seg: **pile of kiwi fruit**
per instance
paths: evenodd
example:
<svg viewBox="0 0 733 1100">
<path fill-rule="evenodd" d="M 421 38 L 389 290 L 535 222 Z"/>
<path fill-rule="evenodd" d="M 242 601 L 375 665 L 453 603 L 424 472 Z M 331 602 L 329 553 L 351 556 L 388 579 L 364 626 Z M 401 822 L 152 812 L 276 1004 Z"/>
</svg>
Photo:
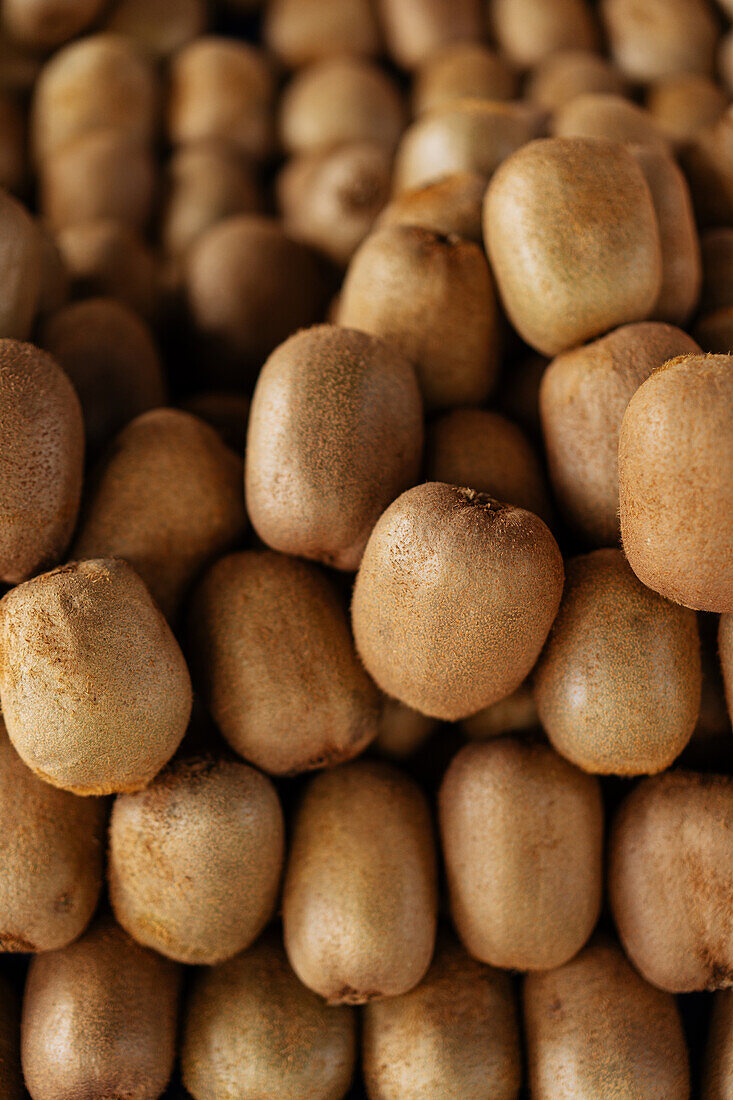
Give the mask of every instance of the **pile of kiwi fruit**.
<svg viewBox="0 0 733 1100">
<path fill-rule="evenodd" d="M 733 0 L 0 0 L 0 1100 L 733 1100 Z"/>
</svg>

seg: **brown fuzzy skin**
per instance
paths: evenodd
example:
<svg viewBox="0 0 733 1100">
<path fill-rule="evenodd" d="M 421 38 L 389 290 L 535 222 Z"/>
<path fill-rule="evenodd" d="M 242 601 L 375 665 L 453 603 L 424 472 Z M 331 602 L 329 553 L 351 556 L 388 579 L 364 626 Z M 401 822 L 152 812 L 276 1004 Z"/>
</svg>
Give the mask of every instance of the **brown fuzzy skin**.
<svg viewBox="0 0 733 1100">
<path fill-rule="evenodd" d="M 460 728 L 470 740 L 481 741 L 512 733 L 523 733 L 539 728 L 539 719 L 529 678 L 521 684 L 511 695 L 463 720 Z"/>
<path fill-rule="evenodd" d="M 425 978 L 416 988 L 405 994 L 368 1004 L 363 1011 L 362 1063 L 368 1100 L 423 1100 L 427 1097 L 439 1097 L 444 1100 L 516 1100 L 521 1080 L 521 1060 L 514 993 L 510 976 L 474 961 L 450 933 L 439 934 L 435 958 Z"/>
<path fill-rule="evenodd" d="M 102 12 L 105 0 L 2 0 L 2 20 L 4 30 L 17 42 L 33 50 L 46 51 L 56 48 L 88 28 Z"/>
<path fill-rule="evenodd" d="M 274 142 L 274 116 L 275 79 L 271 64 L 264 52 L 244 42 L 217 36 L 202 36 L 193 40 L 171 59 L 170 88 L 167 105 L 167 133 L 173 145 L 188 145 L 213 140 L 225 141 L 249 157 L 260 160 L 272 153 Z"/>
<path fill-rule="evenodd" d="M 184 658 L 168 625 L 135 571 L 120 559 L 70 563 L 12 589 L 0 602 L 0 700 L 10 739 L 26 764 L 45 781 L 78 794 L 99 795 L 138 789 L 150 781 L 176 751 L 187 726 L 192 706 L 191 684 Z"/>
<path fill-rule="evenodd" d="M 271 0 L 265 11 L 263 37 L 270 51 L 288 68 L 297 68 L 334 56 L 344 54 L 351 56 L 370 57 L 378 53 L 380 48 L 380 34 L 371 0 L 307 0 Z"/>
<path fill-rule="evenodd" d="M 550 523 L 551 507 L 541 465 L 532 445 L 519 427 L 498 413 L 476 408 L 454 409 L 433 421 L 428 433 L 427 454 L 427 480 L 469 486 L 496 499 L 533 512 Z"/>
<path fill-rule="evenodd" d="M 109 877 L 110 897 L 117 921 L 139 942 L 175 960 L 192 965 L 209 965 L 224 961 L 250 946 L 273 915 L 280 884 L 284 857 L 285 833 L 282 809 L 276 792 L 269 779 L 241 762 L 205 759 L 174 763 L 141 792 L 117 797 L 110 820 Z"/>
<path fill-rule="evenodd" d="M 647 83 L 667 75 L 682 72 L 708 73 L 712 71 L 719 26 L 711 5 L 702 0 L 602 0 L 600 7 L 612 54 L 620 69 L 634 82 Z"/>
<path fill-rule="evenodd" d="M 642 322 L 622 326 L 601 339 L 555 358 L 544 372 L 540 387 L 540 410 L 549 473 L 557 501 L 568 520 L 591 546 L 616 545 L 619 537 L 618 442 L 622 419 L 628 403 L 638 388 L 654 370 L 673 357 L 699 352 L 696 342 L 680 329 L 661 323 Z M 578 469 L 583 469 L 583 478 L 578 477 Z"/>
<path fill-rule="evenodd" d="M 586 0 L 492 0 L 489 6 L 489 18 L 491 29 L 502 50 L 513 63 L 521 68 L 529 68 L 556 51 L 572 48 L 590 50 L 597 48 L 599 35 L 593 11 Z"/>
<path fill-rule="evenodd" d="M 369 534 L 383 510 L 418 478 L 423 442 L 422 404 L 413 365 L 388 343 L 362 332 L 323 324 L 293 335 L 270 356 L 259 376 L 252 401 L 247 438 L 245 476 L 247 508 L 257 535 L 273 549 L 315 560 L 349 572 L 357 569 Z"/>
<path fill-rule="evenodd" d="M 729 776 L 699 774 L 681 769 L 642 781 L 625 800 L 613 824 L 610 841 L 609 894 L 613 915 L 626 954 L 643 977 L 660 988 L 676 993 L 722 988 L 733 984 L 733 861 L 729 839 L 733 825 L 733 782 Z"/>
<path fill-rule="evenodd" d="M 733 307 L 727 306 L 701 317 L 694 326 L 695 337 L 704 351 L 725 356 L 733 352 Z"/>
<path fill-rule="evenodd" d="M 191 651 L 199 690 L 226 740 L 236 752 L 272 774 L 290 774 L 344 761 L 360 753 L 377 734 L 380 707 L 378 694 L 358 661 L 341 600 L 327 577 L 313 566 L 269 551 L 247 551 L 220 559 L 204 578 L 193 599 L 190 612 Z"/>
<path fill-rule="evenodd" d="M 729 713 L 733 723 L 733 615 L 729 614 L 720 615 L 718 639 L 720 662 L 724 682 L 726 699 Z"/>
<path fill-rule="evenodd" d="M 527 976 L 524 983 L 524 1014 L 528 1053 L 530 1090 L 533 1100 L 575 1100 L 598 1097 L 615 1100 L 688 1100 L 690 1093 L 688 1056 L 679 1013 L 673 997 L 647 984 L 628 963 L 619 947 L 609 939 L 598 937 L 573 960 L 556 970 Z"/>
<path fill-rule="evenodd" d="M 0 978 L 0 1091 L 5 1100 L 24 1100 L 25 1095 L 19 1055 L 20 1045 L 20 1011 L 15 991 L 4 978 Z"/>
<path fill-rule="evenodd" d="M 363 330 L 387 340 L 414 364 L 426 409 L 481 403 L 487 398 L 495 381 L 498 365 L 499 319 L 491 275 L 482 249 L 473 242 L 451 237 L 447 238 L 417 226 L 385 226 L 374 231 L 358 249 L 347 271 L 337 312 L 338 324 Z"/>
<path fill-rule="evenodd" d="M 68 544 L 76 522 L 82 486 L 84 443 L 82 414 L 78 399 L 67 377 L 52 358 L 32 345 L 9 339 L 0 340 L 0 453 L 3 457 L 0 472 L 0 579 L 7 584 L 16 584 L 58 561 Z"/>
<path fill-rule="evenodd" d="M 379 729 L 374 744 L 376 751 L 382 756 L 399 761 L 410 757 L 418 750 L 438 727 L 437 721 L 421 714 L 396 700 L 385 697 L 379 721 Z"/>
<path fill-rule="evenodd" d="M 0 189 L 0 239 L 2 243 L 0 254 L 0 338 L 26 339 L 30 332 L 39 302 L 41 286 L 42 258 L 41 236 L 35 223 L 23 205 L 4 191 Z"/>
<path fill-rule="evenodd" d="M 516 72 L 502 55 L 478 42 L 461 42 L 449 44 L 428 57 L 415 75 L 412 97 L 413 112 L 416 116 L 437 108 L 457 99 L 512 100 L 516 95 L 518 82 Z"/>
<path fill-rule="evenodd" d="M 670 766 L 690 740 L 699 714 L 702 676 L 697 621 L 694 612 L 663 600 L 639 582 L 619 549 L 601 549 L 566 562 L 566 584 L 560 609 L 534 673 L 534 693 L 540 720 L 555 750 L 588 772 L 631 776 L 658 772 Z"/>
<path fill-rule="evenodd" d="M 393 184 L 394 194 L 426 186 L 458 172 L 469 172 L 484 175 L 486 182 L 504 160 L 539 133 L 540 118 L 539 111 L 524 102 L 495 102 L 478 99 L 462 99 L 449 102 L 423 115 L 410 125 L 402 136 L 396 155 Z"/>
<path fill-rule="evenodd" d="M 653 308 L 662 286 L 662 264 L 659 231 L 651 195 L 640 168 L 626 147 L 597 139 L 553 138 L 530 142 L 501 165 L 489 186 L 484 207 L 484 234 L 492 266 L 508 316 L 523 339 L 542 354 L 556 355 L 623 323 L 644 319 Z"/>
<path fill-rule="evenodd" d="M 157 58 L 165 59 L 205 32 L 208 15 L 205 0 L 119 0 L 108 18 L 107 25 L 110 30 L 133 37 L 141 46 Z"/>
<path fill-rule="evenodd" d="M 484 36 L 484 17 L 480 0 L 377 0 L 377 8 L 390 57 L 402 68 L 415 69 L 444 46 L 453 42 L 480 41 Z"/>
<path fill-rule="evenodd" d="M 665 135 L 677 146 L 693 139 L 706 126 L 714 123 L 722 116 L 728 105 L 728 98 L 716 82 L 709 76 L 693 73 L 678 73 L 659 79 L 646 92 L 646 107 Z"/>
<path fill-rule="evenodd" d="M 680 155 L 681 164 L 689 183 L 698 223 L 704 226 L 733 225 L 733 116 L 728 110 L 718 122 L 701 130 L 693 141 L 686 145 Z"/>
<path fill-rule="evenodd" d="M 451 721 L 463 718 L 514 692 L 535 663 L 559 606 L 564 576 L 560 552 L 548 528 L 535 514 L 496 502 L 485 494 L 440 483 L 425 483 L 403 494 L 382 516 L 371 534 L 354 588 L 352 620 L 357 650 L 381 690 L 427 715 Z"/>
<path fill-rule="evenodd" d="M 643 144 L 663 152 L 669 152 L 670 144 L 649 113 L 620 94 L 596 93 L 586 93 L 578 96 L 557 109 L 552 120 L 551 133 L 556 137 L 598 139 L 629 144 Z"/>
<path fill-rule="evenodd" d="M 700 306 L 704 315 L 726 307 L 733 307 L 733 227 L 709 228 L 700 238 L 702 256 L 703 282 Z"/>
<path fill-rule="evenodd" d="M 733 1095 L 733 989 L 716 992 L 713 998 L 713 1006 L 706 1048 L 702 1079 L 701 1100 L 730 1100 Z"/>
<path fill-rule="evenodd" d="M 348 1089 L 354 1070 L 356 1050 L 356 1013 L 351 1007 L 327 1005 L 296 978 L 285 956 L 279 936 L 272 932 L 265 934 L 252 949 L 230 961 L 196 976 L 188 1001 L 182 1043 L 182 1071 L 184 1084 L 195 1100 L 220 1100 L 224 1097 L 276 1097 L 280 1100 L 342 1100 Z"/>
<path fill-rule="evenodd" d="M 135 229 L 115 219 L 98 219 L 71 226 L 57 235 L 56 242 L 71 281 L 73 293 L 79 298 L 104 297 L 116 299 L 147 320 L 158 312 L 160 293 L 158 262 L 155 253 Z"/>
<path fill-rule="evenodd" d="M 64 947 L 81 935 L 96 908 L 102 884 L 104 835 L 107 809 L 101 800 L 80 798 L 42 782 L 25 766 L 11 745 L 3 723 L 0 718 L 0 814 L 12 827 L 5 830 L 0 850 L 3 872 L 0 882 L 0 952 L 32 952 L 53 950 Z M 2 1062 L 0 1058 L 0 1082 L 2 1078 Z"/>
<path fill-rule="evenodd" d="M 436 868 L 433 835 L 427 802 L 415 783 L 386 764 L 364 760 L 321 773 L 309 783 L 296 817 L 284 884 L 283 909 L 285 947 L 291 964 L 301 981 L 332 1004 L 358 1004 L 407 992 L 425 976 L 433 953 L 437 914 Z"/>
<path fill-rule="evenodd" d="M 238 454 L 244 454 L 250 399 L 244 394 L 233 391 L 208 390 L 199 392 L 186 398 L 180 405 L 183 409 L 206 422 L 217 431 L 225 445 Z"/>
<path fill-rule="evenodd" d="M 415 225 L 447 237 L 453 236 L 462 237 L 483 246 L 482 212 L 483 199 L 486 191 L 486 178 L 479 173 L 467 172 L 457 172 L 439 180 L 395 195 L 384 209 L 377 220 L 377 226 Z"/>
<path fill-rule="evenodd" d="M 25 181 L 26 169 L 25 144 L 26 116 L 20 104 L 15 97 L 5 93 L 0 89 L 0 187 L 11 191 L 20 191 Z"/>
<path fill-rule="evenodd" d="M 30 967 L 23 1004 L 21 1051 L 24 1076 L 34 1100 L 100 1100 L 101 1096 L 131 1100 L 158 1100 L 173 1071 L 180 981 L 180 968 L 134 942 L 108 918 L 103 918 L 77 944 L 36 957 Z"/>
<path fill-rule="evenodd" d="M 629 403 L 622 422 L 619 445 L 620 519 L 624 550 L 633 569 L 642 582 L 665 597 L 694 609 L 718 612 L 733 612 L 733 476 L 733 431 L 733 358 L 729 355 L 687 355 L 671 360 L 644 382 Z"/>
<path fill-rule="evenodd" d="M 555 111 L 579 96 L 591 93 L 605 93 L 622 96 L 627 90 L 626 78 L 608 60 L 589 50 L 575 48 L 560 50 L 547 55 L 534 66 L 525 86 L 525 95 L 540 107 L 548 111 Z"/>
<path fill-rule="evenodd" d="M 603 812 L 599 781 L 575 768 L 547 746 L 503 738 L 466 746 L 454 758 L 441 785 L 438 802 L 440 826 L 453 923 L 463 943 L 474 957 L 497 967 L 524 970 L 542 970 L 562 965 L 576 954 L 589 938 L 600 912 L 602 885 Z"/>
<path fill-rule="evenodd" d="M 133 420 L 119 435 L 97 471 L 85 508 L 72 556 L 78 559 L 122 557 L 135 568 L 166 617 L 173 620 L 192 582 L 208 563 L 240 540 L 247 526 L 242 489 L 242 460 L 225 446 L 213 428 L 181 409 L 155 409 Z"/>
</svg>

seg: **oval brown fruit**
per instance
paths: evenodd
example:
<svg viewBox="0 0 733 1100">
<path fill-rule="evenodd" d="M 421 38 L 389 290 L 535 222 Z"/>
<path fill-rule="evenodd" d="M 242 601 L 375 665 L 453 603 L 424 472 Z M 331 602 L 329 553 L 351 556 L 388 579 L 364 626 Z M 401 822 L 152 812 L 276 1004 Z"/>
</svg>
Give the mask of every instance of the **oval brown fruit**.
<svg viewBox="0 0 733 1100">
<path fill-rule="evenodd" d="M 377 7 L 390 56 L 401 67 L 411 69 L 419 65 L 440 48 L 450 42 L 480 40 L 483 36 L 483 18 L 480 0 L 377 0 Z"/>
<path fill-rule="evenodd" d="M 0 338 L 26 339 L 30 332 L 40 299 L 42 272 L 42 239 L 37 226 L 23 205 L 10 195 L 0 188 L 0 232 L 3 242 L 3 251 L 0 263 Z"/>
</svg>

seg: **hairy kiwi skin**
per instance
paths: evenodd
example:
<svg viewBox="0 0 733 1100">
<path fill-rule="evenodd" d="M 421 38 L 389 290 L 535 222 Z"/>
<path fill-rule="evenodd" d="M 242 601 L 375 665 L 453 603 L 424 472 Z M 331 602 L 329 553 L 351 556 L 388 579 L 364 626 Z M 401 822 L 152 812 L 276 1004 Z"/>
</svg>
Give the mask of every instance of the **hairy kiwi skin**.
<svg viewBox="0 0 733 1100">
<path fill-rule="evenodd" d="M 406 994 L 369 1003 L 363 1010 L 362 1056 L 367 1094 L 370 1100 L 416 1100 L 440 1096 L 442 1100 L 516 1100 L 521 1079 L 521 1062 L 514 993 L 509 975 L 482 965 L 470 957 L 451 934 L 440 933 L 435 957 L 426 976 L 416 988 Z"/>
<path fill-rule="evenodd" d="M 72 563 L 37 577 L 11 590 L 0 603 L 0 700 L 10 739 L 26 764 L 45 781 L 80 795 L 102 795 L 144 787 L 176 751 L 187 726 L 192 704 L 190 677 L 182 654 L 166 622 L 138 575 L 125 561 L 109 559 Z"/>
<path fill-rule="evenodd" d="M 357 568 L 370 532 L 385 507 L 417 480 L 423 445 L 422 403 L 412 363 L 386 342 L 362 332 L 331 325 L 320 325 L 292 336 L 272 354 L 261 371 L 251 405 L 246 450 L 245 481 L 247 508 L 254 528 L 262 540 L 275 550 L 319 561 L 350 572 Z"/>
<path fill-rule="evenodd" d="M 250 950 L 214 968 L 197 974 L 187 1004 L 182 1043 L 182 1081 L 195 1100 L 220 1100 L 224 1096 L 276 1097 L 280 1100 L 341 1100 L 347 1091 L 353 1074 L 356 1050 L 356 1011 L 346 1006 L 329 1006 L 297 979 L 286 959 L 279 934 L 269 931 Z"/>
<path fill-rule="evenodd" d="M 414 987 L 425 975 L 433 952 L 437 917 L 436 865 L 431 823 L 425 798 L 414 782 L 387 765 L 372 761 L 359 761 L 320 774 L 310 782 L 296 817 L 285 880 L 283 899 L 284 941 L 289 960 L 300 980 L 332 1004 L 360 1004 L 381 997 L 399 995 Z"/>
<path fill-rule="evenodd" d="M 733 490 L 733 431 L 733 355 L 690 355 L 672 359 L 643 383 L 630 401 L 622 422 L 619 444 L 619 481 L 620 519 L 624 551 L 636 575 L 646 585 L 667 598 L 691 608 L 721 613 L 733 611 Z"/>
<path fill-rule="evenodd" d="M 0 1089 L 4 1100 L 24 1100 L 25 1095 L 19 1055 L 19 1045 L 20 1031 L 19 1026 L 20 1014 L 15 991 L 5 979 L 0 976 Z"/>
<path fill-rule="evenodd" d="M 547 746 L 502 738 L 464 747 L 452 760 L 439 793 L 439 819 L 454 926 L 470 954 L 491 965 L 520 970 L 542 970 L 565 964 L 585 944 L 599 916 L 602 888 L 603 814 L 599 781 L 572 766 Z"/>
<path fill-rule="evenodd" d="M 70 540 L 76 520 L 82 485 L 84 444 L 82 415 L 78 399 L 67 377 L 52 358 L 32 345 L 4 338 L 0 343 L 0 450 L 3 456 L 0 484 L 0 581 L 11 584 L 19 583 L 58 560 Z"/>
<path fill-rule="evenodd" d="M 702 1078 L 701 1100 L 729 1100 L 733 1093 L 733 990 L 722 990 L 714 995 L 712 1012 L 707 1041 Z"/>
<path fill-rule="evenodd" d="M 733 859 L 729 840 L 733 825 L 733 781 L 729 776 L 699 774 L 681 769 L 642 781 L 629 795 L 616 816 L 610 840 L 609 895 L 614 918 L 626 954 L 643 977 L 661 989 L 676 993 L 718 989 L 733 985 Z"/>
<path fill-rule="evenodd" d="M 116 798 L 110 825 L 109 877 L 110 897 L 117 920 L 136 940 L 170 958 L 192 965 L 209 965 L 223 961 L 251 945 L 272 915 L 279 887 L 284 855 L 284 823 L 278 796 L 269 780 L 248 766 L 234 761 L 204 759 L 174 763 L 141 792 Z"/>
<path fill-rule="evenodd" d="M 700 643 L 695 612 L 664 600 L 639 582 L 619 549 L 601 549 L 566 563 L 566 582 L 561 606 L 534 674 L 534 692 L 541 723 L 556 750 L 586 771 L 607 774 L 635 775 L 659 772 L 670 766 L 691 738 L 698 717 L 701 693 Z"/>
<path fill-rule="evenodd" d="M 535 663 L 559 606 L 564 576 L 560 551 L 545 524 L 532 513 L 497 502 L 485 494 L 440 483 L 426 483 L 403 494 L 380 518 L 370 537 L 354 587 L 352 621 L 357 649 L 367 669 L 383 691 L 424 714 L 450 721 L 462 719 L 514 692 Z"/>
<path fill-rule="evenodd" d="M 83 938 L 67 948 L 37 956 L 30 966 L 23 1006 L 21 1046 L 24 1077 L 34 1100 L 99 1100 L 104 1097 L 158 1100 L 170 1077 L 174 1062 L 180 974 L 179 967 L 134 942 L 109 918 L 101 918 Z"/>
<path fill-rule="evenodd" d="M 733 722 L 733 613 L 720 615 L 718 639 L 720 661 L 724 682 L 726 699 L 729 713 Z"/>
<path fill-rule="evenodd" d="M 329 578 L 314 566 L 270 551 L 248 551 L 223 558 L 212 567 L 194 594 L 189 615 L 190 646 L 199 690 L 226 740 L 237 753 L 271 774 L 287 775 L 347 760 L 361 752 L 377 734 L 380 705 L 378 693 L 357 658 L 342 603 Z"/>
<path fill-rule="evenodd" d="M 602 1097 L 606 1100 L 688 1100 L 690 1093 L 688 1056 L 679 1013 L 673 997 L 646 983 L 632 968 L 617 945 L 604 937 L 596 937 L 578 956 L 558 969 L 528 975 L 524 982 L 524 1015 L 528 1049 L 529 1081 L 533 1100 L 577 1100 L 581 1097 Z"/>
</svg>

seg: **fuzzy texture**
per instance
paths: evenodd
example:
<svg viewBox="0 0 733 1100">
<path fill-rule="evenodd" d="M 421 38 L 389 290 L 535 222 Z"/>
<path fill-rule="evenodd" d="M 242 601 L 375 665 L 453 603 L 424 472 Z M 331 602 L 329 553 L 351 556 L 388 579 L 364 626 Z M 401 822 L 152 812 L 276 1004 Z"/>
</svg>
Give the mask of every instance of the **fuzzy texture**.
<svg viewBox="0 0 733 1100">
<path fill-rule="evenodd" d="M 439 936 L 435 958 L 428 973 L 418 987 L 408 993 L 368 1004 L 363 1011 L 362 1061 L 369 1100 L 422 1100 L 426 1097 L 439 1097 L 444 1100 L 516 1100 L 521 1079 L 521 1060 L 514 993 L 509 975 L 477 963 L 447 932 Z"/>
<path fill-rule="evenodd" d="M 347 1093 L 354 1069 L 356 1050 L 356 1012 L 347 1006 L 328 1006 L 296 978 L 285 956 L 278 933 L 267 932 L 251 950 L 226 963 L 197 975 L 188 1000 L 182 1043 L 182 1070 L 184 1084 L 195 1100 L 234 1100 L 238 1097 L 271 1097 L 283 1100 L 340 1100 Z"/>
<path fill-rule="evenodd" d="M 624 550 L 633 569 L 642 582 L 665 597 L 692 608 L 722 613 L 733 611 L 733 436 L 733 357 L 729 355 L 688 355 L 673 359 L 651 375 L 634 394 L 623 417 L 619 443 L 619 487 L 620 519 Z"/>
<path fill-rule="evenodd" d="M 444 178 L 395 195 L 379 215 L 376 224 L 380 226 L 407 225 L 420 226 L 425 229 L 446 237 L 457 236 L 483 245 L 482 208 L 486 187 L 486 178 L 480 173 L 458 171 Z"/>
<path fill-rule="evenodd" d="M 377 7 L 388 50 L 393 60 L 403 68 L 412 69 L 420 65 L 439 49 L 452 42 L 479 41 L 484 38 L 484 19 L 480 0 L 377 0 Z"/>
<path fill-rule="evenodd" d="M 701 1100 L 730 1100 L 733 1095 L 733 990 L 718 991 L 714 996 L 712 1014 L 708 1034 L 702 1078 Z"/>
<path fill-rule="evenodd" d="M 599 37 L 593 11 L 586 0 L 492 0 L 488 5 L 490 27 L 503 52 L 517 66 L 523 69 L 530 67 L 559 50 L 571 48 L 594 50 L 597 46 Z"/>
<path fill-rule="evenodd" d="M 73 550 L 76 559 L 121 557 L 136 569 L 165 615 L 172 620 L 189 588 L 204 566 L 242 538 L 246 525 L 242 487 L 242 460 L 225 446 L 214 429 L 189 413 L 173 409 L 158 409 L 134 419 L 117 437 L 96 474 Z"/>
<path fill-rule="evenodd" d="M 84 445 L 82 414 L 78 399 L 67 377 L 52 358 L 32 345 L 4 338 L 0 343 L 0 435 L 0 581 L 9 584 L 18 583 L 56 562 L 67 547 L 76 522 L 82 486 Z"/>
<path fill-rule="evenodd" d="M 733 823 L 733 781 L 729 776 L 705 775 L 679 770 L 643 781 L 625 800 L 614 822 L 610 840 L 609 895 L 614 918 L 626 954 L 640 973 L 657 987 L 675 993 L 717 989 L 733 985 L 733 853 L 729 842 Z"/>
<path fill-rule="evenodd" d="M 567 562 L 563 601 L 534 674 L 534 692 L 540 721 L 555 749 L 584 770 L 604 774 L 636 775 L 654 773 L 669 767 L 690 740 L 698 718 L 701 694 L 701 660 L 696 614 L 661 598 L 638 581 L 620 550 L 602 549 Z"/>
<path fill-rule="evenodd" d="M 598 937 L 574 959 L 556 970 L 530 975 L 524 981 L 524 1014 L 529 1066 L 529 1083 L 533 1100 L 577 1100 L 581 1097 L 602 1097 L 606 1100 L 687 1100 L 690 1094 L 688 1056 L 679 1013 L 673 997 L 647 984 L 628 963 L 621 950 L 609 939 Z"/>
<path fill-rule="evenodd" d="M 622 96 L 627 90 L 627 83 L 624 77 L 609 60 L 587 49 L 570 48 L 553 52 L 545 56 L 532 70 L 525 86 L 525 95 L 543 109 L 552 112 L 562 107 L 578 96 L 593 93 L 605 93 Z"/>
<path fill-rule="evenodd" d="M 412 94 L 413 111 L 416 116 L 443 106 L 447 103 L 459 99 L 513 100 L 517 93 L 517 75 L 513 68 L 502 55 L 480 43 L 461 42 L 447 45 L 427 59 L 416 74 Z"/>
<path fill-rule="evenodd" d="M 107 917 L 98 922 L 80 941 L 62 950 L 45 953 L 31 962 L 23 1005 L 21 1049 L 24 1077 L 34 1100 L 98 1100 L 102 1097 L 116 1097 L 122 1100 L 156 1100 L 165 1089 L 174 1065 L 180 974 L 178 967 L 135 943 Z"/>
<path fill-rule="evenodd" d="M 379 711 L 379 696 L 356 656 L 342 602 L 328 577 L 314 566 L 268 551 L 250 551 L 225 557 L 213 566 L 195 593 L 190 609 L 189 632 L 197 685 L 223 735 L 234 750 L 259 767 L 274 774 L 291 774 L 347 760 L 361 752 L 377 734 Z"/>
<path fill-rule="evenodd" d="M 96 907 L 102 885 L 103 841 L 106 819 L 105 804 L 100 800 L 79 798 L 39 780 L 23 763 L 11 745 L 0 719 L 0 816 L 13 826 L 4 831 L 0 852 L 3 874 L 0 880 L 0 952 L 39 952 L 65 947 L 82 933 Z"/>
<path fill-rule="evenodd" d="M 258 378 L 250 412 L 246 452 L 245 482 L 248 513 L 260 538 L 273 549 L 315 560 L 351 572 L 357 568 L 370 532 L 384 509 L 418 479 L 423 440 L 422 405 L 414 370 L 410 362 L 386 342 L 364 333 L 324 324 L 292 336 L 271 355 Z"/>
<path fill-rule="evenodd" d="M 662 286 L 662 263 L 659 230 L 651 195 L 640 168 L 626 147 L 598 139 L 550 138 L 526 144 L 500 167 L 489 185 L 484 208 L 484 230 L 487 249 L 508 317 L 524 340 L 543 354 L 555 355 L 621 324 L 646 318 L 654 306 Z"/>
<path fill-rule="evenodd" d="M 14 990 L 4 978 L 0 978 L 0 1088 L 4 1100 L 24 1100 L 25 1095 L 19 1055 L 20 1045 L 20 1013 L 17 997 Z"/>
<path fill-rule="evenodd" d="M 720 616 L 718 639 L 720 666 L 722 670 L 726 699 L 729 714 L 733 722 L 733 614 L 724 614 Z"/>
<path fill-rule="evenodd" d="M 499 503 L 484 494 L 439 483 L 426 483 L 402 495 L 379 519 L 367 546 L 354 589 L 352 619 L 357 649 L 368 670 L 383 691 L 427 715 L 451 721 L 468 716 L 515 691 L 534 665 L 559 606 L 564 576 L 560 552 L 548 528 L 535 514 Z"/>
<path fill-rule="evenodd" d="M 295 820 L 283 894 L 284 940 L 290 962 L 301 981 L 331 1003 L 361 1004 L 376 998 L 396 996 L 413 988 L 425 975 L 433 953 L 437 914 L 436 863 L 430 816 L 426 800 L 414 782 L 385 764 L 368 761 L 349 764 L 318 776 L 308 785 Z"/>
<path fill-rule="evenodd" d="M 496 967 L 524 970 L 542 970 L 565 964 L 585 944 L 599 916 L 602 888 L 603 813 L 599 781 L 573 767 L 546 746 L 503 738 L 464 747 L 453 759 L 439 792 L 439 818 L 453 923 L 467 950 L 475 957 Z"/>
<path fill-rule="evenodd" d="M 176 751 L 185 731 L 192 706 L 191 684 L 184 658 L 166 622 L 135 570 L 121 560 L 97 560 L 72 563 L 37 577 L 11 590 L 0 603 L 0 700 L 10 739 L 27 765 L 45 781 L 78 794 L 99 795 L 138 789 L 148 783 Z"/>
<path fill-rule="evenodd" d="M 266 5 L 263 30 L 263 37 L 269 49 L 286 67 L 296 68 L 322 60 L 327 57 L 342 55 L 370 57 L 380 52 L 380 34 L 371 0 L 296 0 L 274 0 Z"/>
<path fill-rule="evenodd" d="M 42 255 L 41 237 L 38 228 L 23 205 L 4 191 L 0 189 L 0 338 L 27 339 L 36 314 L 41 291 Z"/>
<path fill-rule="evenodd" d="M 591 546 L 615 545 L 619 538 L 618 442 L 622 419 L 628 403 L 638 388 L 654 370 L 673 357 L 699 352 L 699 348 L 693 339 L 681 330 L 662 323 L 643 322 L 623 326 L 599 340 L 555 358 L 543 374 L 540 386 L 540 411 L 549 472 L 557 501 L 568 520 Z"/>
<path fill-rule="evenodd" d="M 240 762 L 206 759 L 174 763 L 140 793 L 120 796 L 115 800 L 110 825 L 109 873 L 110 898 L 117 920 L 137 941 L 173 959 L 191 965 L 209 965 L 226 960 L 252 944 L 274 912 L 284 860 L 284 822 L 278 796 L 269 779 Z"/>
<path fill-rule="evenodd" d="M 600 8 L 614 59 L 621 69 L 634 82 L 645 83 L 666 75 L 681 72 L 711 72 L 713 65 L 715 48 L 719 32 L 718 23 L 711 5 L 702 0 L 602 0 Z"/>
<path fill-rule="evenodd" d="M 587 93 L 578 96 L 556 110 L 552 119 L 551 132 L 555 137 L 599 139 L 628 144 L 642 144 L 663 153 L 669 152 L 669 143 L 649 113 L 620 94 L 598 93 Z"/>
</svg>

